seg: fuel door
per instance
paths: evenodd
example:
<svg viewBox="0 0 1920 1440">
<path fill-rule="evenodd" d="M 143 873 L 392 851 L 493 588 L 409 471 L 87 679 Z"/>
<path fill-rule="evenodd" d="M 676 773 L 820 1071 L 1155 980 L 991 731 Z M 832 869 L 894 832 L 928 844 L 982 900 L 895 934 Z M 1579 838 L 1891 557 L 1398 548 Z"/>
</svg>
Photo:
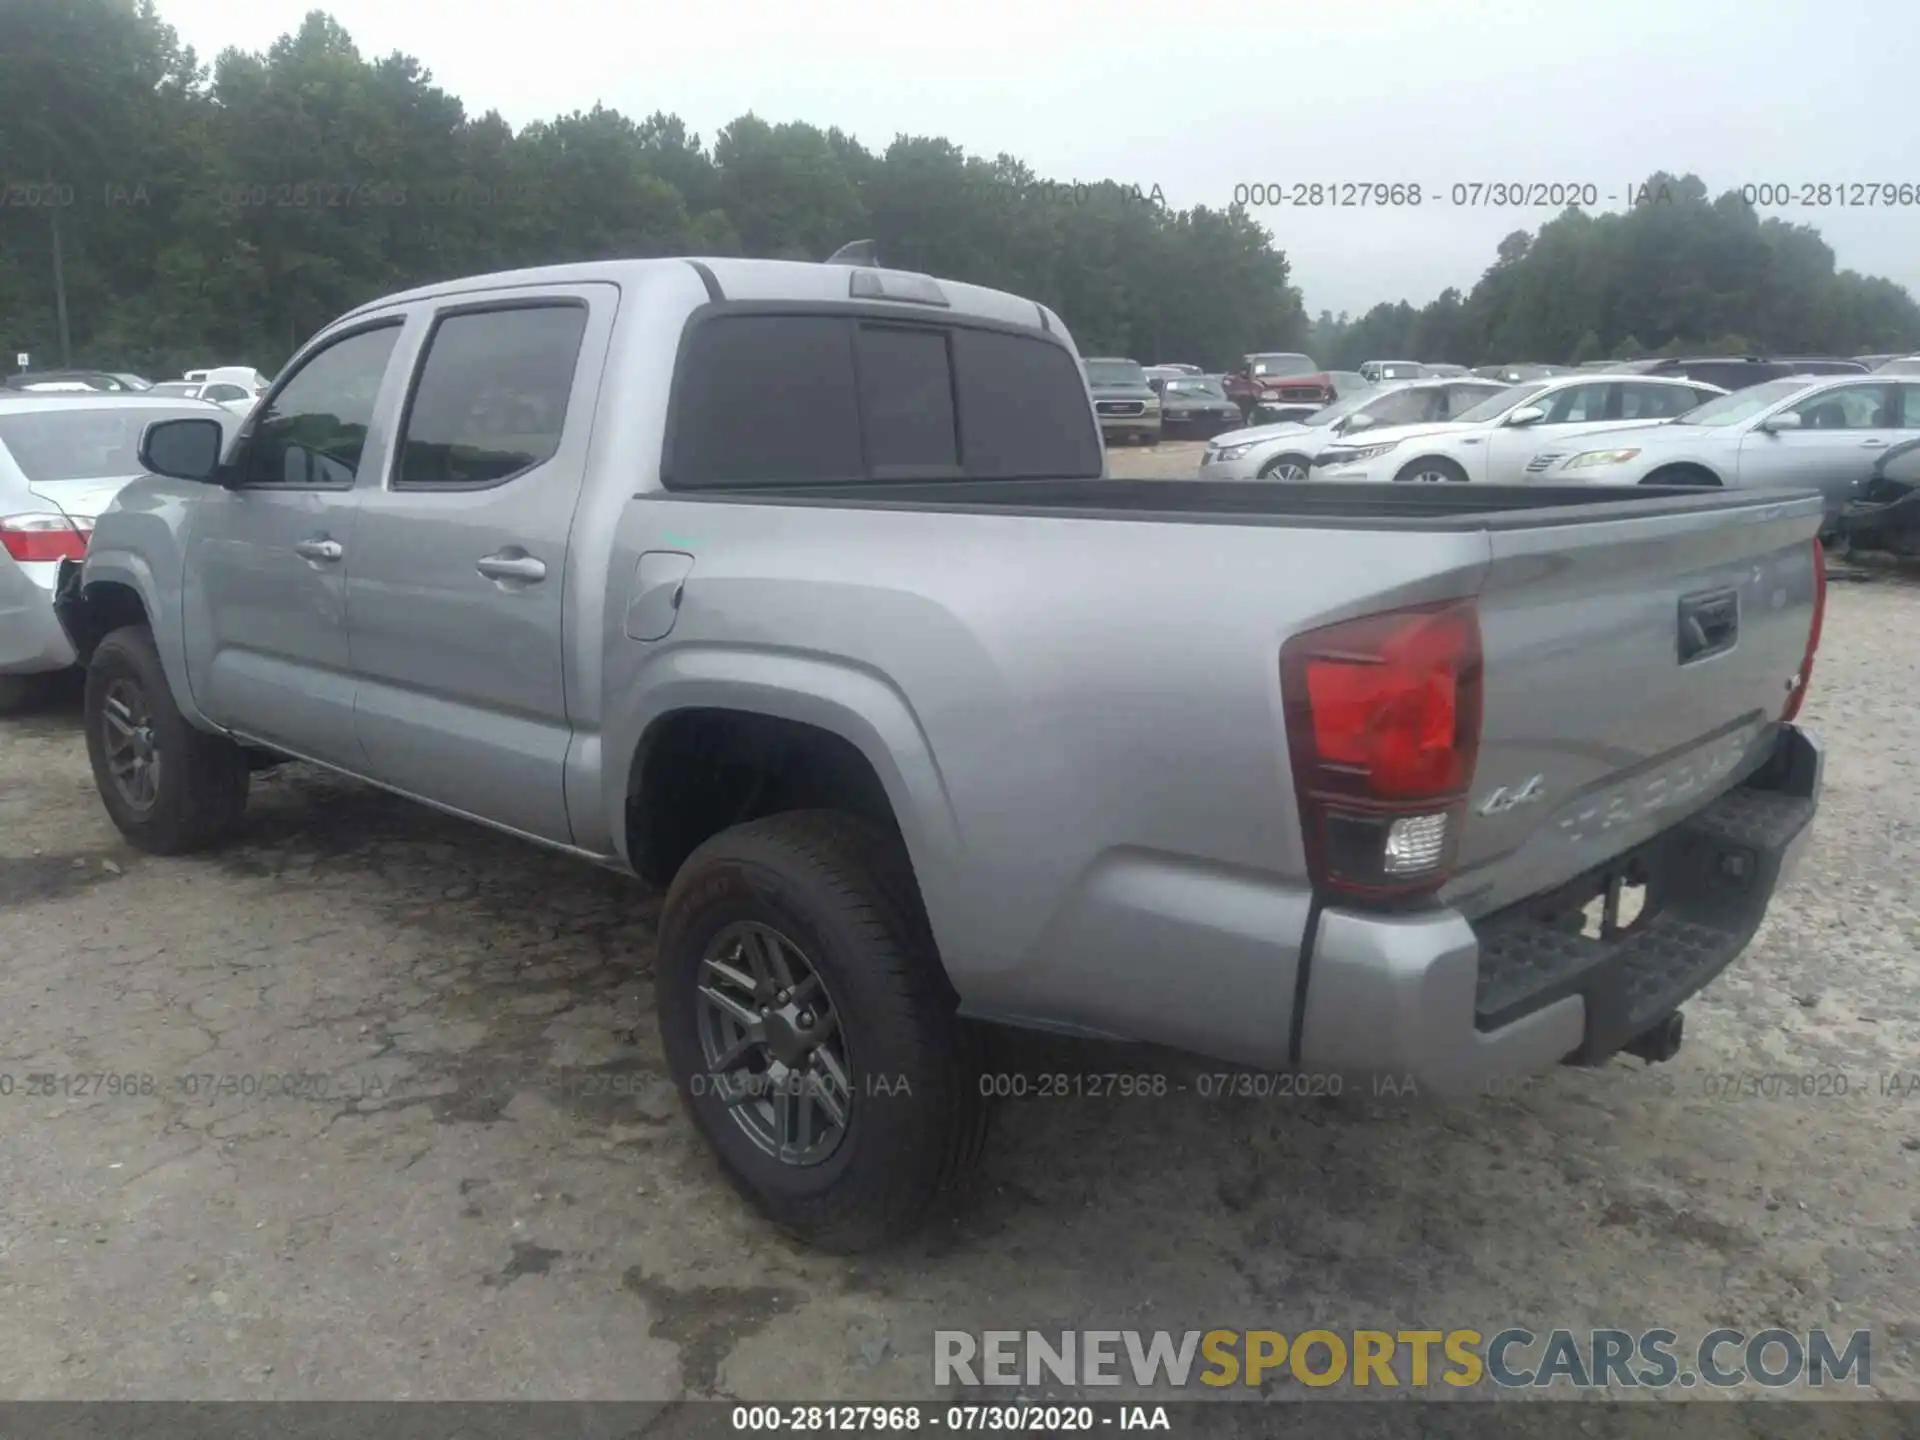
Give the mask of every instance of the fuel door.
<svg viewBox="0 0 1920 1440">
<path fill-rule="evenodd" d="M 629 639 L 640 641 L 658 640 L 668 635 L 676 622 L 682 601 L 685 580 L 694 565 L 694 556 L 685 552 L 660 550 L 644 552 L 637 561 L 625 617 L 624 632 Z"/>
</svg>

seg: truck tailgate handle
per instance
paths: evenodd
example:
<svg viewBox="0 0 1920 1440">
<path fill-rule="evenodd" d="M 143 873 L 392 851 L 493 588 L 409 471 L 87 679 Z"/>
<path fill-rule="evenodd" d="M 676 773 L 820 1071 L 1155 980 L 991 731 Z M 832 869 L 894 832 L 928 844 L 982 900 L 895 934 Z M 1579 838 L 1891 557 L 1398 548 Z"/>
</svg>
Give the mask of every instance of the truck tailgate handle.
<svg viewBox="0 0 1920 1440">
<path fill-rule="evenodd" d="M 1738 631 L 1738 593 L 1731 588 L 1680 598 L 1678 612 L 1678 663 L 1685 665 L 1730 650 L 1736 644 Z"/>
</svg>

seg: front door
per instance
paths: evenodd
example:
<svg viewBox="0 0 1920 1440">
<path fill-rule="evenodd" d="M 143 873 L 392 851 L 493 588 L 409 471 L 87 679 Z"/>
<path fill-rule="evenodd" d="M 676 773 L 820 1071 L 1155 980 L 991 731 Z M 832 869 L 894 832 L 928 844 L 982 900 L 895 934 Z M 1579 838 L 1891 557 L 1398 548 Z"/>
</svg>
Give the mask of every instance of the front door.
<svg viewBox="0 0 1920 1440">
<path fill-rule="evenodd" d="M 365 493 L 347 573 L 347 605 L 357 681 L 354 724 L 372 778 L 437 803 L 556 842 L 572 839 L 564 795 L 564 769 L 572 734 L 566 692 L 570 580 L 589 596 L 600 593 L 567 569 L 569 538 L 584 476 L 596 395 L 618 292 L 608 286 L 588 285 L 450 301 L 433 317 L 385 484 Z"/>
<path fill-rule="evenodd" d="M 303 358 L 253 423 L 229 461 L 235 483 L 193 508 L 183 597 L 188 679 L 196 704 L 208 718 L 234 732 L 305 757 L 358 770 L 352 720 L 354 686 L 346 625 L 346 561 L 353 543 L 357 500 L 355 478 L 362 465 L 378 466 L 384 459 L 385 438 L 369 435 L 401 324 L 396 318 L 345 335 Z"/>
<path fill-rule="evenodd" d="M 1787 409 L 1799 416 L 1800 428 L 1769 432 L 1753 427 L 1740 439 L 1739 478 L 1742 485 L 1818 489 L 1826 496 L 1830 509 L 1837 510 L 1870 475 L 1883 450 L 1903 437 L 1897 410 L 1897 386 L 1888 382 L 1862 382 L 1819 391 Z"/>
</svg>

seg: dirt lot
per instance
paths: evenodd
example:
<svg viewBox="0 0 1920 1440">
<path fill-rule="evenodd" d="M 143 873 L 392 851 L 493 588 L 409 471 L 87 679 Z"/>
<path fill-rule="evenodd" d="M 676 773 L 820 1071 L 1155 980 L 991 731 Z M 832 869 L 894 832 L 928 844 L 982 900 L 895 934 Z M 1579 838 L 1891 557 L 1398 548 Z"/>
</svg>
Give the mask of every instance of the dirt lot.
<svg viewBox="0 0 1920 1440">
<path fill-rule="evenodd" d="M 1152 447 L 1116 447 L 1109 451 L 1110 473 L 1117 477 L 1132 478 L 1184 478 L 1193 476 L 1197 471 L 1204 442 L 1196 440 L 1167 441 Z"/>
<path fill-rule="evenodd" d="M 1920 1399 L 1920 1101 L 1883 1094 L 1884 1076 L 1920 1073 L 1915 882 L 1920 802 L 1912 740 L 1920 690 L 1920 588 L 1884 579 L 1836 587 L 1808 719 L 1830 742 L 1829 786 L 1810 862 L 1745 959 L 1689 1009 L 1688 1045 L 1671 1065 L 1559 1073 L 1515 1096 L 1447 1107 L 1386 1101 L 1027 1100 L 1003 1107 L 981 1185 L 902 1254 L 854 1260 L 817 1257 L 770 1236 L 725 1189 L 663 1082 L 648 976 L 655 899 L 633 884 L 296 766 L 262 778 L 243 840 L 211 859 L 146 858 L 121 844 L 94 797 L 71 693 L 0 729 L 0 1249 L 0 1395 L 12 1397 L 877 1398 L 928 1394 L 934 1328 L 1004 1328 L 1668 1326 L 1693 1339 L 1714 1326 L 1872 1326 L 1874 1378 L 1882 1393 Z M 1162 1068 L 1166 1057 L 1021 1041 L 1010 1054 L 1032 1070 Z M 1841 1075 L 1820 1097 L 1729 1095 L 1725 1075 Z M 58 1078 L 99 1072 L 122 1078 L 81 1094 Z"/>
</svg>

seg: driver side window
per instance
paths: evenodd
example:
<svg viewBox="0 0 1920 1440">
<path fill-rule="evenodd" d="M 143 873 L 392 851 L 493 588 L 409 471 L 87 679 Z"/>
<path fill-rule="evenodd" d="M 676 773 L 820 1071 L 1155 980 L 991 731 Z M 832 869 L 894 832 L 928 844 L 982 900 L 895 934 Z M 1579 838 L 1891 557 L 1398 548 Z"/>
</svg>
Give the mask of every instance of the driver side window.
<svg viewBox="0 0 1920 1440">
<path fill-rule="evenodd" d="M 346 336 L 308 358 L 288 382 L 258 414 L 244 455 L 242 485 L 252 487 L 348 489 L 353 485 L 382 380 L 401 331 L 400 320 Z"/>
</svg>

